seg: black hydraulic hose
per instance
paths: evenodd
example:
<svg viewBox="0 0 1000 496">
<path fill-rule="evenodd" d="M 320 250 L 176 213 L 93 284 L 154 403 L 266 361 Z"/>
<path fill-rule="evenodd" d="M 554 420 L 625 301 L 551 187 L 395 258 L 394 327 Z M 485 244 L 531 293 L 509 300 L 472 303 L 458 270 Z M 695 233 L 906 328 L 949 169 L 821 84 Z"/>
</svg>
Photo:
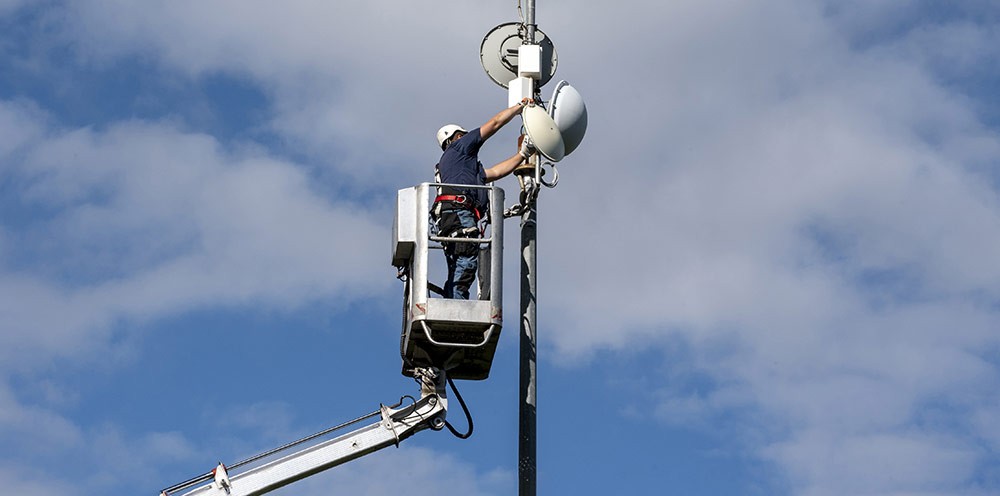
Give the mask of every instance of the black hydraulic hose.
<svg viewBox="0 0 1000 496">
<path fill-rule="evenodd" d="M 465 434 L 459 433 L 446 419 L 445 424 L 452 434 L 461 439 L 468 439 L 473 433 L 474 425 L 472 416 L 468 408 L 461 395 L 455 386 L 451 378 L 452 377 L 447 377 L 447 381 L 460 404 L 466 416 L 468 425 L 468 430 Z"/>
</svg>

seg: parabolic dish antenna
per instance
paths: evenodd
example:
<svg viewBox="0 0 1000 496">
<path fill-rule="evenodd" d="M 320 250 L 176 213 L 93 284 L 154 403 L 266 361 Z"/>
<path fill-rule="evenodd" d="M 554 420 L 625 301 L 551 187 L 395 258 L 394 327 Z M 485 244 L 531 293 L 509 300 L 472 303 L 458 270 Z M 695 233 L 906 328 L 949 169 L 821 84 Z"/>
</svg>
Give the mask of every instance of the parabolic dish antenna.
<svg viewBox="0 0 1000 496">
<path fill-rule="evenodd" d="M 587 110 L 582 97 L 576 89 L 565 81 L 560 81 L 556 86 L 550 101 L 549 114 L 560 131 L 565 147 L 565 155 L 571 154 L 583 140 L 587 127 Z"/>
<path fill-rule="evenodd" d="M 517 22 L 512 22 L 499 25 L 492 29 L 485 37 L 481 45 L 481 64 L 490 78 L 503 88 L 507 88 L 510 81 L 518 77 L 518 47 L 524 43 L 525 30 L 522 24 Z M 535 42 L 542 47 L 542 75 L 538 87 L 544 86 L 556 72 L 557 64 L 557 55 L 551 40 L 540 30 L 535 30 Z"/>
<path fill-rule="evenodd" d="M 531 105 L 522 111 L 523 124 L 527 134 L 538 151 L 548 159 L 558 163 L 565 155 L 565 147 L 561 132 L 553 120 L 542 107 Z"/>
</svg>

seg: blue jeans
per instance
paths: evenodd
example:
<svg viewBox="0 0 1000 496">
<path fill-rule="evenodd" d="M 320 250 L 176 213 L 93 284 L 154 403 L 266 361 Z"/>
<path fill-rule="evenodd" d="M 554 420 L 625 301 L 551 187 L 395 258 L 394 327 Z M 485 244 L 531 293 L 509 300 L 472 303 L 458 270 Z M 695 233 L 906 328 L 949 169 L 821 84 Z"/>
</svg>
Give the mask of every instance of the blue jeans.
<svg viewBox="0 0 1000 496">
<path fill-rule="evenodd" d="M 444 250 L 448 271 L 448 276 L 443 289 L 446 298 L 459 299 L 469 299 L 471 286 L 475 279 L 479 264 L 479 248 L 477 243 L 450 243 L 444 242 Z M 463 228 L 477 227 L 477 221 L 472 211 L 463 209 L 446 212 L 442 214 L 454 214 L 457 218 L 457 223 Z M 478 237 L 478 233 L 471 235 Z"/>
</svg>

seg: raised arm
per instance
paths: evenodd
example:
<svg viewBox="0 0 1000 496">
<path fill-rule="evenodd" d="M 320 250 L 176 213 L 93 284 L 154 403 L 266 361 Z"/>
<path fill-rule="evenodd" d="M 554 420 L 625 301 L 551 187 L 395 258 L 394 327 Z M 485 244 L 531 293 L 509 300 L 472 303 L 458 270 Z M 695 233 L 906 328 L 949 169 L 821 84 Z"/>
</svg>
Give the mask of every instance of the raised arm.
<svg viewBox="0 0 1000 496">
<path fill-rule="evenodd" d="M 516 116 L 519 115 L 530 100 L 531 99 L 525 98 L 522 101 L 515 105 L 501 111 L 480 127 L 481 140 L 485 141 Z"/>
<path fill-rule="evenodd" d="M 519 153 L 485 170 L 486 182 L 491 182 L 506 176 L 512 172 L 515 168 L 523 163 L 526 159 Z"/>
<path fill-rule="evenodd" d="M 526 136 L 521 136 L 518 141 L 519 149 L 518 153 L 499 163 L 485 170 L 486 182 L 491 182 L 506 176 L 523 163 L 535 152 L 533 145 L 526 138 Z"/>
</svg>

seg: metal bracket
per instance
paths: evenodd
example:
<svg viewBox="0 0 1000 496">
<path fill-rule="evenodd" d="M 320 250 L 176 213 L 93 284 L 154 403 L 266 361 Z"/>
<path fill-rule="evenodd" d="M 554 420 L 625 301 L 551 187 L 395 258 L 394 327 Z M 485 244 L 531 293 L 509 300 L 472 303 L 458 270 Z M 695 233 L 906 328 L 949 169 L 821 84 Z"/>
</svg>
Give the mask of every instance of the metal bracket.
<svg viewBox="0 0 1000 496">
<path fill-rule="evenodd" d="M 553 180 L 549 182 L 543 179 L 544 173 L 540 174 L 537 179 L 541 184 L 551 189 L 556 187 L 559 181 L 559 174 L 555 163 L 547 161 L 543 161 L 540 165 L 540 169 L 546 165 L 547 165 L 552 169 L 553 175 Z"/>
<path fill-rule="evenodd" d="M 231 493 L 231 484 L 225 465 L 220 462 L 218 466 L 213 470 L 214 480 L 214 485 L 217 490 L 224 491 L 226 495 Z"/>
<path fill-rule="evenodd" d="M 384 427 L 392 432 L 395 439 L 395 445 L 397 448 L 399 447 L 400 439 L 397 431 L 391 417 L 391 410 L 385 405 L 380 403 L 380 411 L 383 424 Z"/>
</svg>

